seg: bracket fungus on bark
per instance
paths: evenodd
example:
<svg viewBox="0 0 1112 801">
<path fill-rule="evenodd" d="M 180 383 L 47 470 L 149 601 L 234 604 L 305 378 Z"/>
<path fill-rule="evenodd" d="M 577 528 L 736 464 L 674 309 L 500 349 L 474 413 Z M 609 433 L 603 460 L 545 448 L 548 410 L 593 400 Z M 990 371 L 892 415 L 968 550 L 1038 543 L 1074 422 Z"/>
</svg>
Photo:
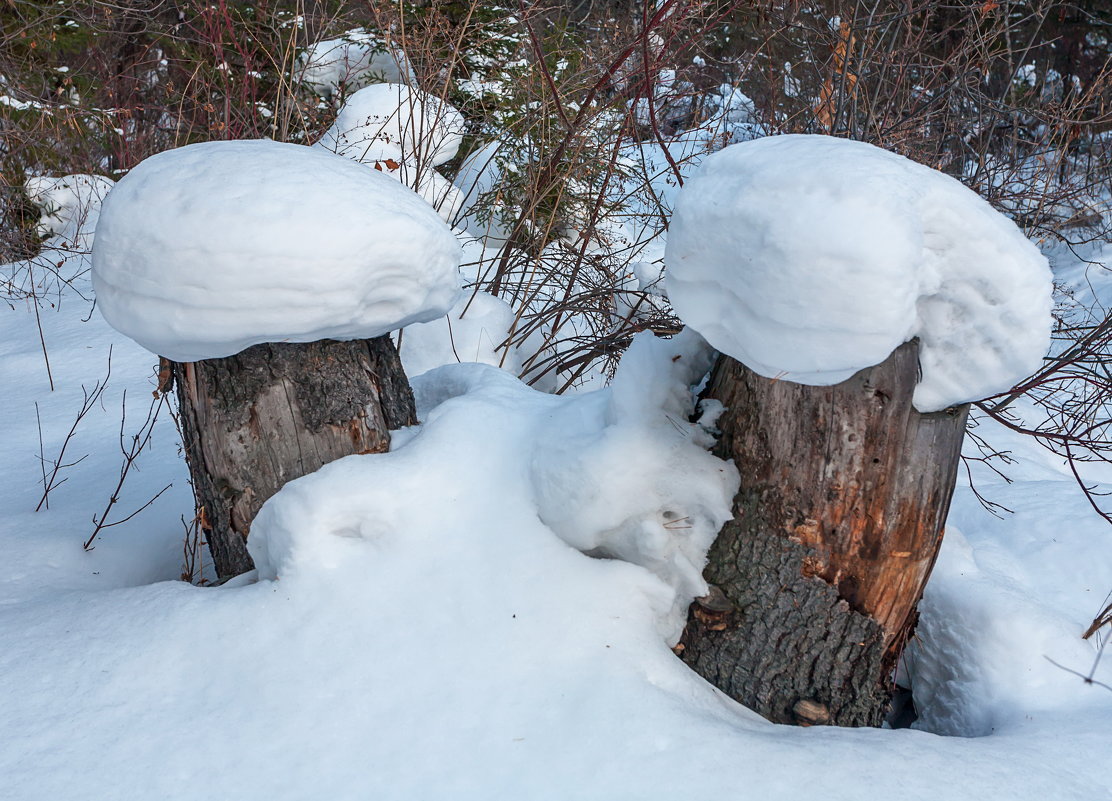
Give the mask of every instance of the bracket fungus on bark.
<svg viewBox="0 0 1112 801">
<path fill-rule="evenodd" d="M 390 430 L 414 422 L 412 395 L 388 332 L 445 315 L 460 295 L 458 240 L 425 201 L 397 182 L 364 165 L 311 148 L 267 141 L 237 141 L 199 144 L 161 153 L 141 163 L 119 182 L 103 203 L 93 250 L 93 281 L 99 308 L 111 326 L 173 363 L 188 457 L 197 503 L 197 521 L 205 530 L 221 578 L 251 569 L 245 541 L 257 509 L 285 483 L 346 454 L 387 450 Z"/>
<path fill-rule="evenodd" d="M 1037 369 L 1050 344 L 1051 280 L 1046 260 L 1014 224 L 953 178 L 871 145 L 832 137 L 791 135 L 739 143 L 708 157 L 678 195 L 666 252 L 668 294 L 679 315 L 722 353 L 704 395 L 725 403 L 717 454 L 736 460 L 742 479 L 733 514 L 710 551 L 705 576 L 730 602 L 729 625 L 708 626 L 702 609 L 693 610 L 684 639 L 683 658 L 711 681 L 775 722 L 877 725 L 883 719 L 893 664 L 915 624 L 915 608 L 937 554 L 956 475 L 968 402 L 1006 390 Z M 819 720 L 798 710 L 825 709 Z"/>
</svg>

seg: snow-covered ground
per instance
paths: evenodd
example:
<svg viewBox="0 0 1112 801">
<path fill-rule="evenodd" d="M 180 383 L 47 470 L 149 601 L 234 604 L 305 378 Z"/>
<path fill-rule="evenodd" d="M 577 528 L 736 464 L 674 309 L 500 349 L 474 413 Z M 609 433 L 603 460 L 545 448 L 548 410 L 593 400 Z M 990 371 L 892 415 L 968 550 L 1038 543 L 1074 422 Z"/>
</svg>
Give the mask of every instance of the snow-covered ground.
<svg viewBox="0 0 1112 801">
<path fill-rule="evenodd" d="M 732 490 L 730 467 L 706 454 L 707 432 L 686 420 L 704 354 L 694 337 L 637 340 L 609 388 L 562 398 L 537 392 L 492 365 L 447 365 L 415 381 L 422 425 L 399 433 L 390 454 L 348 457 L 288 486 L 265 507 L 251 537 L 260 576 L 209 589 L 179 581 L 191 497 L 172 419 L 164 409 L 108 520 L 124 519 L 170 483 L 173 487 L 127 523 L 102 529 L 90 552 L 81 550 L 120 479 L 121 406 L 126 392 L 125 440 L 140 430 L 152 398 L 156 360 L 89 312 L 87 276 L 35 312 L 24 302 L 0 311 L 0 423 L 5 436 L 0 471 L 0 554 L 0 798 L 20 799 L 696 799 L 700 798 L 1097 799 L 1112 797 L 1112 778 L 1103 760 L 1112 746 L 1112 690 L 1081 681 L 1095 661 L 1097 644 L 1079 638 L 1112 587 L 1112 532 L 1088 507 L 1065 466 L 1029 441 L 985 423 L 978 432 L 1016 460 L 1005 468 L 1012 484 L 974 464 L 977 490 L 1015 512 L 997 519 L 981 507 L 964 478 L 955 498 L 948 537 L 922 606 L 921 627 L 903 668 L 921 710 L 917 730 L 847 730 L 774 726 L 735 704 L 687 669 L 670 651 L 678 611 L 698 588 L 697 559 Z M 40 429 L 47 466 L 57 456 L 84 398 L 105 375 L 111 348 L 112 375 L 66 447 L 58 485 L 41 511 Z M 1081 300 L 1112 299 L 1107 271 L 1052 254 L 1051 262 Z M 1095 679 L 1112 685 L 1112 654 L 1099 665 Z"/>
</svg>

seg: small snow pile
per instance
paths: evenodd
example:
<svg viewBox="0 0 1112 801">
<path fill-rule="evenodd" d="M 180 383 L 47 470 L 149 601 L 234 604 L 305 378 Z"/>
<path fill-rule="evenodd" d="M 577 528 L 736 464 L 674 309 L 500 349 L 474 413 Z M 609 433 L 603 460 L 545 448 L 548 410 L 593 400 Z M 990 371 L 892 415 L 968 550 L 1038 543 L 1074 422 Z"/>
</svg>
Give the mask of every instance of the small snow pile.
<svg viewBox="0 0 1112 801">
<path fill-rule="evenodd" d="M 101 203 L 115 183 L 109 178 L 97 175 L 76 174 L 57 178 L 38 176 L 30 178 L 25 182 L 24 188 L 28 197 L 43 214 L 36 226 L 37 232 L 44 237 L 58 237 L 76 247 L 82 237 L 90 235 L 95 229 Z"/>
<path fill-rule="evenodd" d="M 522 357 L 518 348 L 501 348 L 515 322 L 516 315 L 511 307 L 504 301 L 484 292 L 464 292 L 447 315 L 432 321 L 408 326 L 402 332 L 399 353 L 407 375 L 416 376 L 446 364 L 473 362 L 497 366 L 515 375 L 521 371 Z"/>
<path fill-rule="evenodd" d="M 453 180 L 461 195 L 461 202 L 453 223 L 462 227 L 471 235 L 479 239 L 489 247 L 500 247 L 506 243 L 510 233 L 502 218 L 506 216 L 505 206 L 498 195 L 503 178 L 500 151 L 503 147 L 502 142 L 494 141 L 477 148 L 464 158 Z"/>
<path fill-rule="evenodd" d="M 426 92 L 400 84 L 387 83 L 369 86 L 353 94 L 342 107 L 334 123 L 315 145 L 337 154 L 362 162 L 374 162 L 392 159 L 436 167 L 450 160 L 458 151 L 465 129 L 463 116 L 453 106 Z"/>
<path fill-rule="evenodd" d="M 633 120 L 638 126 L 663 130 L 670 135 L 674 133 L 690 120 L 693 112 L 695 95 L 694 86 L 689 82 L 677 79 L 676 70 L 666 69 L 658 72 L 653 83 L 653 98 L 641 97 L 628 101 L 627 106 Z"/>
<path fill-rule="evenodd" d="M 377 84 L 358 91 L 347 100 L 332 125 L 313 146 L 369 165 L 410 187 L 432 205 L 446 221 L 452 221 L 460 210 L 463 199 L 456 186 L 433 169 L 454 157 L 462 141 L 465 126 L 463 117 L 453 106 L 421 90 L 397 84 Z"/>
<path fill-rule="evenodd" d="M 675 639 L 682 630 L 689 601 L 707 590 L 702 574 L 707 552 L 722 525 L 731 518 L 731 504 L 738 480 L 736 470 L 707 452 L 714 438 L 698 425 L 687 422 L 693 410 L 691 388 L 711 369 L 712 351 L 697 333 L 686 331 L 669 341 L 640 333 L 624 355 L 610 388 L 585 394 L 556 410 L 537 434 L 531 473 L 540 519 L 560 537 L 581 551 L 645 566 L 678 590 L 669 620 Z"/>
<path fill-rule="evenodd" d="M 427 204 L 393 180 L 350 161 L 312 148 L 260 140 L 204 143 L 161 153 L 143 162 L 122 179 L 104 202 L 93 250 L 93 280 L 100 310 L 112 326 L 152 351 L 178 362 L 228 356 L 256 343 L 368 338 L 444 315 L 458 299 L 460 247 L 454 235 Z"/>
<path fill-rule="evenodd" d="M 413 383 L 424 425 L 414 436 L 399 435 L 392 453 L 345 458 L 289 484 L 265 504 L 254 524 L 248 546 L 262 578 L 313 575 L 345 563 L 367 548 L 386 554 L 400 548 L 402 539 L 455 530 L 495 500 L 504 519 L 486 524 L 504 529 L 506 519 L 541 522 L 568 544 L 592 556 L 616 558 L 646 568 L 663 581 L 645 581 L 661 635 L 674 642 L 681 632 L 690 598 L 706 591 L 701 575 L 707 548 L 729 515 L 738 477 L 733 467 L 706 452 L 713 439 L 697 425 L 686 422 L 693 402 L 692 386 L 709 368 L 710 349 L 694 334 L 663 341 L 641 333 L 620 365 L 613 388 L 564 398 L 535 391 L 504 372 L 482 365 L 449 365 L 423 375 Z M 479 452 L 491 473 L 475 475 Z M 489 535 L 480 524 L 467 535 L 478 539 Z"/>
<path fill-rule="evenodd" d="M 374 82 L 409 83 L 414 80 L 413 72 L 404 51 L 363 28 L 356 28 L 346 32 L 340 37 L 314 42 L 298 55 L 294 74 L 297 81 L 318 96 L 330 98 L 344 90 L 353 91 Z"/>
<path fill-rule="evenodd" d="M 58 291 L 88 271 L 90 264 L 89 254 L 102 200 L 113 186 L 113 181 L 105 176 L 76 174 L 57 178 L 38 176 L 30 178 L 25 182 L 25 193 L 41 214 L 35 230 L 44 238 L 40 252 L 29 259 L 0 265 L 0 285 L 6 293 L 44 297 L 46 293 Z"/>
<path fill-rule="evenodd" d="M 922 377 L 914 396 L 915 407 L 924 413 L 1003 391 L 1036 369 L 1049 348 L 1051 280 L 1046 260 L 1014 224 L 953 178 L 868 144 L 822 136 L 792 135 L 765 138 L 732 146 L 708 157 L 678 196 L 666 251 L 668 295 L 680 316 L 718 348 L 762 375 L 815 385 L 831 385 L 883 360 L 903 342 L 919 337 Z"/>
</svg>

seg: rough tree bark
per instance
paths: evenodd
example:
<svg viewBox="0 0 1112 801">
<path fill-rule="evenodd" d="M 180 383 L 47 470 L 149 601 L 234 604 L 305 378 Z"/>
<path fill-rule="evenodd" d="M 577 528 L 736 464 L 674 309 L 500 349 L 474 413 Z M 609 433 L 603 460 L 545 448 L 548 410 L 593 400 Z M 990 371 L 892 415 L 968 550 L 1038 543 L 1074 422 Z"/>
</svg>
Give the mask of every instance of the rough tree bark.
<svg viewBox="0 0 1112 801">
<path fill-rule="evenodd" d="M 682 658 L 712 683 L 775 723 L 880 725 L 886 712 L 892 667 L 916 622 L 915 609 L 938 552 L 955 481 L 968 405 L 921 415 L 911 405 L 918 374 L 917 341 L 900 346 L 885 362 L 832 387 L 812 387 L 763 378 L 729 357 L 720 356 L 704 396 L 725 404 L 717 455 L 735 460 L 742 477 L 732 520 L 722 529 L 710 553 L 705 575 L 713 591 L 692 606 L 683 641 Z"/>
<path fill-rule="evenodd" d="M 391 430 L 416 423 L 413 396 L 392 341 L 386 336 L 374 339 L 340 342 L 328 340 L 304 344 L 277 343 L 256 345 L 230 357 L 173 365 L 186 453 L 197 505 L 197 519 L 207 539 L 219 578 L 233 577 L 254 567 L 245 545 L 252 521 L 263 503 L 287 482 L 314 471 L 330 461 L 352 454 L 388 451 Z"/>
</svg>

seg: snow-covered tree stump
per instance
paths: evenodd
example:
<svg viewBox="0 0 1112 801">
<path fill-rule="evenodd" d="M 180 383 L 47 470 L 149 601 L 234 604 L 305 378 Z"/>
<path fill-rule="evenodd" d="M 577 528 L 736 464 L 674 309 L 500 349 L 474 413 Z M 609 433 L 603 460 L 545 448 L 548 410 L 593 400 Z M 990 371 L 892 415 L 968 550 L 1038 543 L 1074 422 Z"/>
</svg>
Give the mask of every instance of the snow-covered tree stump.
<svg viewBox="0 0 1112 801">
<path fill-rule="evenodd" d="M 883 718 L 895 660 L 914 626 L 915 609 L 939 548 L 959 460 L 968 401 L 1006 392 L 1041 364 L 1050 340 L 1051 281 L 1046 259 L 1013 223 L 953 178 L 871 145 L 833 137 L 788 135 L 735 144 L 707 157 L 678 194 L 665 253 L 668 297 L 681 318 L 722 354 L 706 395 L 726 405 L 718 454 L 735 460 L 741 479 L 733 516 L 711 549 L 705 576 L 712 590 L 691 612 L 683 657 L 709 680 L 773 721 L 876 726 Z"/>
<path fill-rule="evenodd" d="M 717 455 L 734 459 L 742 478 L 732 521 L 725 525 L 710 552 L 706 576 L 713 594 L 692 605 L 682 656 L 699 673 L 738 700 L 775 722 L 879 726 L 885 715 L 893 666 L 916 621 L 915 609 L 938 552 L 955 480 L 968 405 L 922 415 L 911 406 L 918 373 L 917 340 L 900 346 L 886 361 L 834 386 L 809 386 L 761 377 L 727 355 L 720 358 L 704 395 L 725 404 Z"/>
<path fill-rule="evenodd" d="M 316 148 L 260 140 L 207 142 L 160 153 L 139 164 L 113 188 L 102 207 L 92 253 L 93 283 L 101 313 L 117 330 L 174 364 L 186 451 L 197 502 L 197 520 L 207 537 L 219 577 L 230 577 L 253 567 L 246 540 L 259 507 L 286 483 L 346 455 L 384 451 L 389 447 L 389 429 L 415 423 L 413 399 L 397 353 L 388 332 L 444 316 L 460 298 L 459 266 L 462 254 L 459 240 L 427 201 L 380 171 Z"/>
<path fill-rule="evenodd" d="M 229 357 L 173 364 L 187 459 L 197 504 L 197 521 L 209 545 L 219 578 L 235 576 L 254 567 L 246 545 L 252 521 L 264 502 L 286 483 L 345 455 L 387 452 L 390 442 L 389 430 L 416 423 L 413 396 L 390 337 L 384 336 L 369 340 L 260 344 Z"/>
</svg>

